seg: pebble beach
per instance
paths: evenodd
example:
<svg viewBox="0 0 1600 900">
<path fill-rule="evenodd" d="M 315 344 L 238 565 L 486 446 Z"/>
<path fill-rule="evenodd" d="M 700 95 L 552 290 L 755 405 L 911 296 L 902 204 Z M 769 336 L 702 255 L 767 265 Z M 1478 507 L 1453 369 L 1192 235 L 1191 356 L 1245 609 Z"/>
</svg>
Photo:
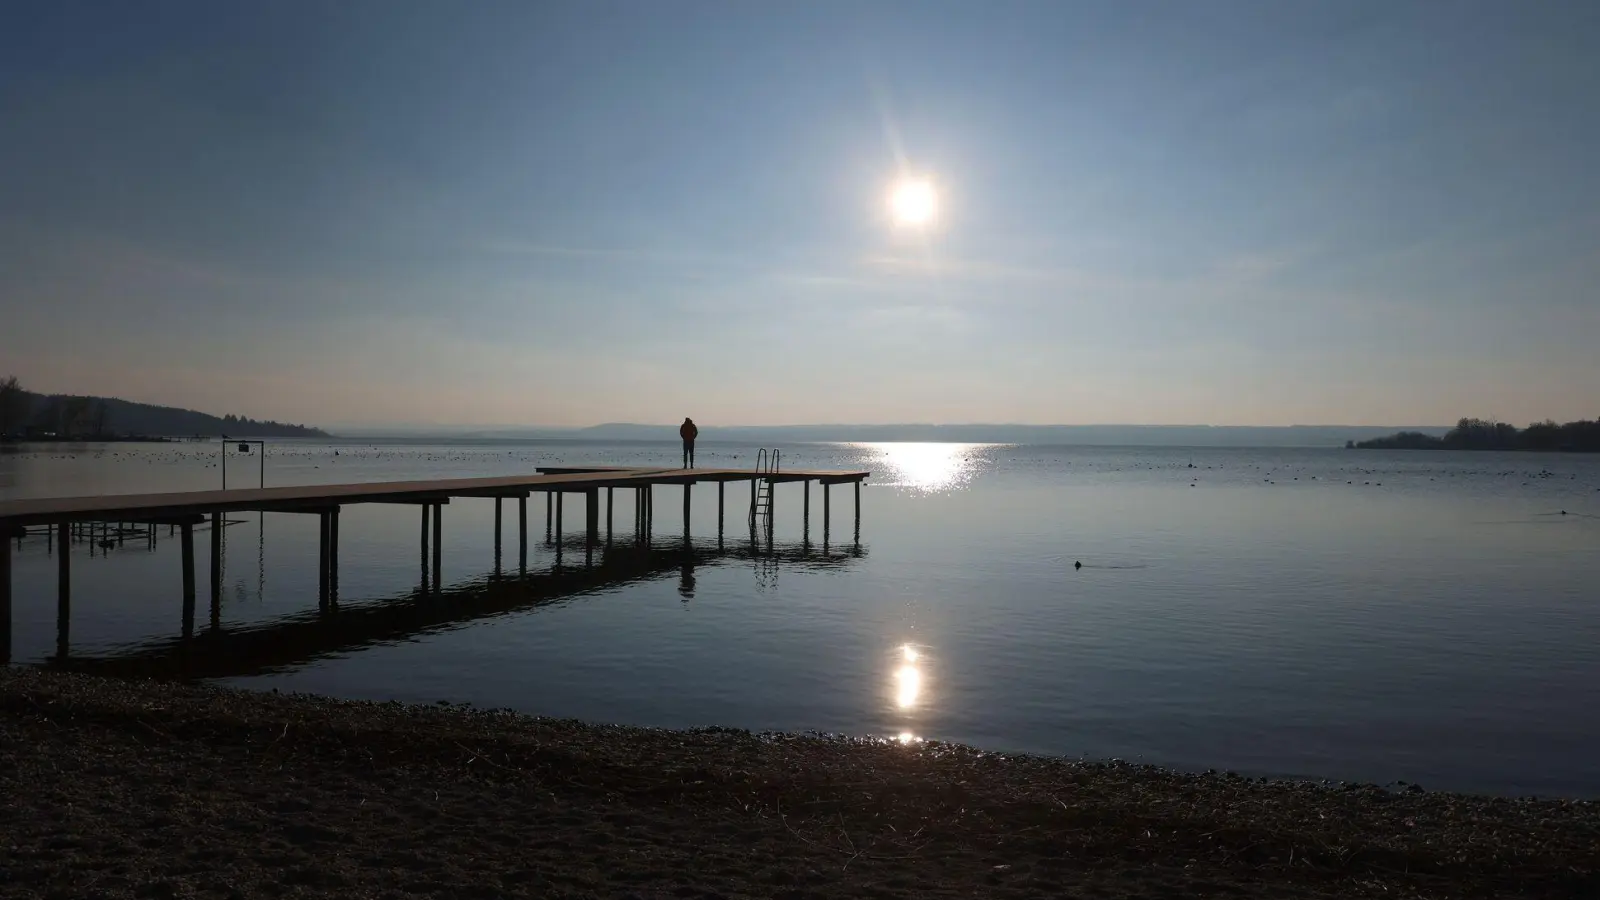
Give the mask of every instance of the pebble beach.
<svg viewBox="0 0 1600 900">
<path fill-rule="evenodd" d="M 1486 797 L 1359 785 L 1254 780 L 1226 773 L 1188 774 L 1135 765 L 1007 755 L 939 742 L 901 743 L 717 729 L 670 731 L 603 726 L 455 706 L 405 706 L 102 678 L 15 667 L 0 676 L 0 897 L 1028 897 L 1583 897 L 1600 895 L 1600 808 L 1581 800 Z"/>
</svg>

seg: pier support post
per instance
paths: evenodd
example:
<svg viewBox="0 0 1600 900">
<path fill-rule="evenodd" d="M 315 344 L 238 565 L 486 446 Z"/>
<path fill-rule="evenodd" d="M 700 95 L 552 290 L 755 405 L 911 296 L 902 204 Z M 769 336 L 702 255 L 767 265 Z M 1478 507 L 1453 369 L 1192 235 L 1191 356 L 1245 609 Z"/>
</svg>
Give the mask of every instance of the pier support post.
<svg viewBox="0 0 1600 900">
<path fill-rule="evenodd" d="M 213 612 L 214 619 L 221 603 L 222 581 L 223 534 L 224 522 L 222 513 L 213 511 L 211 518 L 210 577 L 210 601 Z"/>
<path fill-rule="evenodd" d="M 547 544 L 551 539 L 552 535 L 553 509 L 553 505 L 554 499 L 551 492 L 546 491 L 546 538 Z"/>
<path fill-rule="evenodd" d="M 527 565 L 528 527 L 527 504 L 529 498 L 525 495 L 519 498 L 519 569 L 525 572 Z"/>
<path fill-rule="evenodd" d="M 558 546 L 561 542 L 563 530 L 563 514 L 564 492 L 558 490 L 555 494 L 554 505 L 555 503 L 554 524 L 554 539 Z"/>
<path fill-rule="evenodd" d="M 654 485 L 647 485 L 644 489 L 645 496 L 646 518 L 646 527 L 645 531 L 647 543 L 653 538 L 653 507 L 654 493 L 653 489 Z"/>
<path fill-rule="evenodd" d="M 58 532 L 57 536 L 60 547 L 60 553 L 58 559 L 58 608 L 68 607 L 70 603 L 70 584 L 71 580 L 70 553 L 70 542 L 71 524 L 63 523 L 57 526 Z"/>
<path fill-rule="evenodd" d="M 725 481 L 717 481 L 718 491 L 718 533 L 719 541 L 721 540 L 724 532 L 725 506 Z"/>
<path fill-rule="evenodd" d="M 613 516 L 614 494 L 614 487 L 606 487 L 606 539 L 609 545 L 613 535 Z"/>
<path fill-rule="evenodd" d="M 494 500 L 494 551 L 495 569 L 499 571 L 502 549 L 502 521 L 503 517 L 502 498 L 497 496 Z"/>
<path fill-rule="evenodd" d="M 861 514 L 861 492 L 862 484 L 859 480 L 854 483 L 854 523 L 855 539 L 858 543 L 860 538 Z"/>
<path fill-rule="evenodd" d="M 802 481 L 803 487 L 803 533 L 809 535 L 809 488 L 810 480 L 806 479 Z"/>
<path fill-rule="evenodd" d="M 220 626 L 220 611 L 223 575 L 223 539 L 225 520 L 222 512 L 212 513 L 211 522 L 210 587 L 210 624 L 213 631 Z"/>
<path fill-rule="evenodd" d="M 683 501 L 683 533 L 686 540 L 690 534 L 691 512 L 691 499 L 692 483 L 685 482 L 684 486 Z"/>
<path fill-rule="evenodd" d="M 330 603 L 337 604 L 338 600 L 339 532 L 339 526 L 341 507 L 335 506 L 329 511 L 329 532 L 328 595 Z"/>
<path fill-rule="evenodd" d="M 592 566 L 594 548 L 599 536 L 600 514 L 600 500 L 598 488 L 587 488 L 585 492 L 585 567 Z"/>
<path fill-rule="evenodd" d="M 442 582 L 442 503 L 435 502 L 433 506 L 432 539 L 432 571 L 433 589 L 436 594 L 441 590 Z"/>
<path fill-rule="evenodd" d="M 823 514 L 824 520 L 824 547 L 828 545 L 831 523 L 831 483 L 824 481 L 823 484 L 824 500 L 823 504 L 824 508 Z"/>
<path fill-rule="evenodd" d="M 192 638 L 195 607 L 196 587 L 193 533 L 193 523 L 186 521 L 180 525 L 183 574 L 183 638 Z"/>
<path fill-rule="evenodd" d="M 319 524 L 318 592 L 319 607 L 325 608 L 328 604 L 330 583 L 329 567 L 330 553 L 330 515 L 325 509 L 318 514 Z"/>
<path fill-rule="evenodd" d="M 588 488 L 585 492 L 585 520 L 586 542 L 591 545 L 597 541 L 599 537 L 600 509 L 599 488 Z"/>
</svg>

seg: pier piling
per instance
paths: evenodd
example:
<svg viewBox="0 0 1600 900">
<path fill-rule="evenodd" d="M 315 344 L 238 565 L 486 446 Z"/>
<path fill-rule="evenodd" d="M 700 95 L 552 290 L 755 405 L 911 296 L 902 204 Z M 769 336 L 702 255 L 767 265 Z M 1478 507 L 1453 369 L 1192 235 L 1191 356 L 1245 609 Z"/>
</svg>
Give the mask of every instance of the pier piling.
<svg viewBox="0 0 1600 900">
<path fill-rule="evenodd" d="M 586 543 L 591 545 L 598 541 L 599 537 L 600 509 L 599 488 L 591 488 L 585 491 L 585 523 Z"/>
<path fill-rule="evenodd" d="M 318 514 L 319 526 L 318 594 L 319 606 L 324 608 L 328 605 L 330 581 L 329 576 L 330 544 L 330 519 L 327 511 L 323 511 Z"/>
<path fill-rule="evenodd" d="M 63 523 L 58 526 L 58 538 L 60 545 L 60 553 L 58 557 L 58 607 L 64 607 L 70 604 L 71 561 L 70 544 L 71 524 Z"/>
<path fill-rule="evenodd" d="M 212 609 L 219 608 L 222 588 L 222 566 L 224 518 L 222 512 L 213 512 L 211 516 L 210 567 L 210 598 Z"/>
<path fill-rule="evenodd" d="M 435 593 L 440 591 L 442 584 L 442 503 L 433 503 L 432 565 L 433 589 Z"/>
<path fill-rule="evenodd" d="M 527 504 L 528 498 L 526 494 L 518 498 L 519 510 L 519 569 L 525 571 L 527 566 L 528 526 Z"/>
<path fill-rule="evenodd" d="M 339 527 L 341 508 L 336 506 L 329 511 L 329 561 L 328 565 L 329 595 L 329 603 L 338 604 L 338 594 Z"/>
<path fill-rule="evenodd" d="M 831 484 L 825 481 L 823 483 L 823 516 L 824 520 L 823 527 L 823 544 L 825 551 L 829 544 L 831 524 Z"/>
<path fill-rule="evenodd" d="M 195 603 L 196 587 L 193 533 L 193 524 L 187 520 L 180 524 L 183 576 L 183 635 L 186 639 L 192 636 Z"/>
</svg>

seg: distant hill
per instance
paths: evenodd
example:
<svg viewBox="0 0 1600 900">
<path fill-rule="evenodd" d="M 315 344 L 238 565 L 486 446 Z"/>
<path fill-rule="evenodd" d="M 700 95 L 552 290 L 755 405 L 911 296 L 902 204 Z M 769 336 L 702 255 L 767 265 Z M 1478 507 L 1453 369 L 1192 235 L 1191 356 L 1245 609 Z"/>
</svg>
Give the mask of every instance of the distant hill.
<svg viewBox="0 0 1600 900">
<path fill-rule="evenodd" d="M 21 391 L 9 423 L 0 427 L 0 432 L 30 436 L 91 437 L 225 435 L 232 437 L 328 437 L 326 432 L 310 426 L 258 420 L 234 415 L 216 416 L 192 410 L 93 396 L 49 395 Z"/>
<path fill-rule="evenodd" d="M 1403 429 L 1442 436 L 1449 426 L 1357 426 L 1317 425 L 1276 427 L 1165 425 L 1160 426 L 1118 425 L 912 424 L 748 426 L 700 425 L 700 440 L 748 443 L 912 441 L 1120 446 L 1246 447 L 1343 447 L 1351 439 L 1377 438 Z M 612 423 L 577 429 L 474 429 L 471 436 L 504 439 L 559 439 L 596 441 L 677 440 L 677 423 L 658 425 L 627 423 Z M 465 430 L 453 432 L 466 437 Z"/>
</svg>

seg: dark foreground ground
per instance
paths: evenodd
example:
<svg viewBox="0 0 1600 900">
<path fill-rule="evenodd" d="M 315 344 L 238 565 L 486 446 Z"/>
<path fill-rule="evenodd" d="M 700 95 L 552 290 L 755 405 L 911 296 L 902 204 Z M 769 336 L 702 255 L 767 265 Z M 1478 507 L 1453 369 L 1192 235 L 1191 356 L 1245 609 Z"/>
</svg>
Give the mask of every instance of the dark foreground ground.
<svg viewBox="0 0 1600 900">
<path fill-rule="evenodd" d="M 1462 897 L 1600 896 L 1600 809 L 1589 803 L 1495 799 L 1184 775 L 1140 767 L 1001 756 L 952 745 L 906 746 L 714 731 L 685 733 L 600 727 L 453 708 L 418 708 L 116 681 L 12 668 L 0 672 L 0 896 L 89 897 L 419 896 L 640 897 Z"/>
</svg>

